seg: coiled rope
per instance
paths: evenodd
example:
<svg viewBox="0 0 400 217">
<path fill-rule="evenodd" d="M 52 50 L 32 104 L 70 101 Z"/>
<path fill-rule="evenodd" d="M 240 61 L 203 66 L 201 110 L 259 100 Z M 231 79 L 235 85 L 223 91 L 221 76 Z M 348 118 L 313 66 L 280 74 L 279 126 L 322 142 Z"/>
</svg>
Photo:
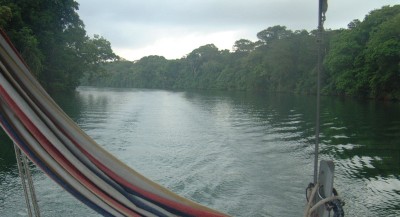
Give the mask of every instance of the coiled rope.
<svg viewBox="0 0 400 217">
<path fill-rule="evenodd" d="M 343 209 L 344 203 L 341 198 L 341 197 L 338 196 L 337 192 L 334 188 L 333 191 L 333 195 L 329 197 L 323 199 L 319 193 L 320 186 L 318 182 L 316 185 L 310 183 L 306 190 L 306 197 L 308 201 L 306 208 L 304 212 L 304 217 L 309 217 L 316 216 L 315 212 L 320 206 L 325 205 L 325 208 L 329 211 L 333 210 L 334 214 L 333 217 L 344 217 L 344 211 Z M 321 200 L 314 204 L 313 204 L 315 200 L 314 200 L 316 195 L 318 195 L 319 196 Z"/>
</svg>

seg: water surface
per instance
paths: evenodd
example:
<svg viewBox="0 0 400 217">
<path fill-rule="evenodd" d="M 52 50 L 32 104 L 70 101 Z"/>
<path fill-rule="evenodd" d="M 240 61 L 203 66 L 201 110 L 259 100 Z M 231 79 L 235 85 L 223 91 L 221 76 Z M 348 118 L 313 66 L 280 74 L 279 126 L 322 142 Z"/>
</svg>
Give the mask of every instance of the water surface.
<svg viewBox="0 0 400 217">
<path fill-rule="evenodd" d="M 139 172 L 162 185 L 185 197 L 234 216 L 302 216 L 305 202 L 305 188 L 313 178 L 313 149 L 315 125 L 315 97 L 274 94 L 261 95 L 239 92 L 177 92 L 158 90 L 132 89 L 105 89 L 82 87 L 73 95 L 55 96 L 57 102 L 78 124 L 87 133 L 106 149 Z M 324 97 L 322 101 L 321 159 L 333 159 L 336 165 L 335 186 L 346 202 L 345 211 L 347 216 L 400 216 L 400 104 L 348 100 Z M 0 149 L 0 216 L 26 216 L 25 205 L 12 147 L 2 134 Z M 32 165 L 34 182 L 43 216 L 98 216 L 94 212 L 66 193 Z"/>
</svg>

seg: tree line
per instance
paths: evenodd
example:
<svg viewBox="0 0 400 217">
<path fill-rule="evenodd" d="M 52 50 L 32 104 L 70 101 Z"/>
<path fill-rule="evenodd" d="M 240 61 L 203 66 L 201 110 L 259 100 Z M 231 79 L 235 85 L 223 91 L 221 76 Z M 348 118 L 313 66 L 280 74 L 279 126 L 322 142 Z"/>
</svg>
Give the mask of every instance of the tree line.
<svg viewBox="0 0 400 217">
<path fill-rule="evenodd" d="M 236 90 L 279 91 L 285 92 L 291 90 L 309 92 L 312 88 L 305 90 L 308 84 L 315 85 L 315 76 L 306 76 L 315 72 L 316 48 L 315 37 L 316 32 L 298 31 L 292 31 L 283 26 L 277 25 L 264 30 L 257 34 L 259 41 L 255 42 L 245 39 L 237 40 L 233 46 L 233 52 L 226 50 L 220 50 L 213 44 L 207 44 L 196 49 L 181 59 L 168 60 L 161 56 L 148 56 L 134 62 L 124 60 L 103 64 L 104 71 L 94 77 L 88 73 L 82 80 L 82 85 L 89 85 L 109 87 L 159 88 L 166 89 L 203 89 Z"/>
<path fill-rule="evenodd" d="M 100 36 L 96 35 L 92 37 L 87 36 L 84 25 L 77 12 L 79 4 L 73 0 L 53 1 L 55 0 L 0 0 L 0 28 L 7 33 L 14 45 L 21 54 L 41 84 L 49 91 L 66 91 L 75 90 L 79 83 L 82 76 L 85 72 L 89 72 L 95 73 L 100 70 L 99 63 L 110 61 L 117 60 L 118 56 L 113 53 L 110 42 Z"/>
<path fill-rule="evenodd" d="M 207 89 L 286 92 L 310 94 L 316 92 L 317 30 L 309 31 L 303 30 L 291 31 L 284 26 L 276 25 L 268 28 L 257 33 L 258 41 L 254 42 L 246 39 L 237 40 L 233 46 L 233 51 L 225 50 L 219 50 L 214 44 L 208 44 L 195 49 L 184 57 L 180 59 L 168 60 L 161 56 L 148 56 L 134 62 L 124 60 L 103 64 L 104 71 L 100 74 L 85 76 L 82 80 L 82 84 L 106 87 L 125 87 L 175 89 Z M 331 95 L 343 95 L 383 99 L 400 99 L 400 5 L 386 6 L 370 12 L 363 21 L 354 20 L 349 23 L 347 29 L 331 30 L 324 30 L 322 45 L 324 49 L 323 74 L 322 80 L 323 93 Z"/>
<path fill-rule="evenodd" d="M 257 33 L 258 40 L 254 42 L 246 39 L 236 40 L 231 51 L 218 49 L 214 44 L 208 44 L 195 49 L 181 59 L 168 60 L 161 56 L 148 56 L 134 62 L 122 60 L 112 51 L 110 42 L 98 35 L 90 37 L 86 34 L 83 23 L 78 14 L 79 4 L 73 0 L 56 1 L 52 0 L 0 0 L 0 26 L 9 36 L 43 86 L 49 91 L 72 91 L 79 85 L 90 85 L 108 87 L 123 87 L 177 89 L 209 89 L 281 92 L 314 93 L 316 89 L 317 31 L 297 30 L 293 31 L 279 25 L 270 27 Z M 400 99 L 400 5 L 382 7 L 367 14 L 364 20 L 354 20 L 350 22 L 347 29 L 324 30 L 322 45 L 324 53 L 322 85 L 324 94 L 343 95 L 383 99 Z"/>
</svg>

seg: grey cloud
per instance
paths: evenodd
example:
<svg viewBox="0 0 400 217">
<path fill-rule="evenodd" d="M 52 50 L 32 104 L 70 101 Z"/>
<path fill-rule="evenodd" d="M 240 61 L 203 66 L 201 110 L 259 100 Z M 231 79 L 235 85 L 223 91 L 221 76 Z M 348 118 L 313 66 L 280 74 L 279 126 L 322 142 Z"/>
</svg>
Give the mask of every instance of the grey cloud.
<svg viewBox="0 0 400 217">
<path fill-rule="evenodd" d="M 113 1 L 110 5 L 109 1 L 80 0 L 81 7 L 85 7 L 85 16 L 88 20 L 101 18 L 102 22 L 113 21 L 115 26 L 120 22 L 129 22 L 139 24 L 160 25 L 164 26 L 175 25 L 205 26 L 207 27 L 220 26 L 215 28 L 230 27 L 244 25 L 256 25 L 272 21 L 277 23 L 281 20 L 296 22 L 302 21 L 304 19 L 297 19 L 304 16 L 304 14 L 312 14 L 309 12 L 316 8 L 316 7 L 309 3 L 311 7 L 304 7 L 304 3 L 300 1 L 261 1 L 257 0 L 237 1 L 207 1 L 193 0 L 185 1 L 181 0 L 163 1 L 158 0 L 136 1 Z M 307 28 L 306 24 L 297 23 L 300 28 L 303 24 Z M 300 8 L 305 8 L 302 10 L 297 10 Z"/>
<path fill-rule="evenodd" d="M 237 31 L 246 32 L 250 34 L 242 37 L 254 40 L 256 33 L 273 25 L 284 25 L 293 30 L 305 29 L 310 30 L 317 28 L 317 5 L 318 1 L 314 0 L 188 0 L 110 0 L 77 0 L 80 4 L 79 15 L 86 25 L 89 34 L 99 34 L 110 40 L 113 46 L 120 47 L 129 47 L 133 49 L 148 45 L 163 37 L 177 37 L 194 32 L 202 34 L 225 31 Z M 354 19 L 361 19 L 370 11 L 389 4 L 398 4 L 398 0 L 355 0 L 351 1 L 345 0 L 328 1 L 329 5 L 327 16 L 326 27 L 332 29 L 345 28 L 348 23 Z"/>
</svg>

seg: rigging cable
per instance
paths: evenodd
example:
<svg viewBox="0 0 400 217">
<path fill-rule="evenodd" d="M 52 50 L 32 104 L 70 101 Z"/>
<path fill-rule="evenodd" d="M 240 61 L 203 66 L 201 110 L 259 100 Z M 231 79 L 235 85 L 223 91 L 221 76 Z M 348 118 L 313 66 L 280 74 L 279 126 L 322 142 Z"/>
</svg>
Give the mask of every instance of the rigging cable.
<svg viewBox="0 0 400 217">
<path fill-rule="evenodd" d="M 334 188 L 332 189 L 333 195 L 325 198 L 322 197 L 319 191 L 322 186 L 318 181 L 318 156 L 319 152 L 320 132 L 320 103 L 321 89 L 322 59 L 322 47 L 324 27 L 323 26 L 326 19 L 326 14 L 328 7 L 327 0 L 319 0 L 317 41 L 318 47 L 317 77 L 316 119 L 315 134 L 315 142 L 314 165 L 314 182 L 309 184 L 306 190 L 306 196 L 307 202 L 306 209 L 304 213 L 304 217 L 315 216 L 319 214 L 314 213 L 321 205 L 325 205 L 325 209 L 330 212 L 332 209 L 334 213 L 334 217 L 343 217 L 344 213 L 343 209 L 344 203 L 338 195 L 337 191 Z M 315 197 L 316 193 L 320 197 L 318 198 Z"/>
<path fill-rule="evenodd" d="M 318 161 L 319 145 L 320 123 L 320 108 L 321 82 L 322 60 L 322 48 L 323 28 L 324 30 L 323 24 L 325 20 L 326 19 L 325 14 L 327 10 L 327 0 L 319 0 L 319 5 L 318 28 L 317 37 L 318 51 L 317 74 L 317 88 L 316 119 L 315 137 L 314 170 L 314 183 L 317 183 L 318 175 Z"/>
<path fill-rule="evenodd" d="M 19 174 L 23 188 L 26 203 L 29 217 L 33 216 L 31 205 L 32 205 L 35 216 L 39 217 L 40 217 L 40 212 L 37 200 L 33 183 L 31 174 L 29 170 L 29 167 L 27 158 L 16 144 L 14 144 L 14 148 L 18 167 Z"/>
</svg>

